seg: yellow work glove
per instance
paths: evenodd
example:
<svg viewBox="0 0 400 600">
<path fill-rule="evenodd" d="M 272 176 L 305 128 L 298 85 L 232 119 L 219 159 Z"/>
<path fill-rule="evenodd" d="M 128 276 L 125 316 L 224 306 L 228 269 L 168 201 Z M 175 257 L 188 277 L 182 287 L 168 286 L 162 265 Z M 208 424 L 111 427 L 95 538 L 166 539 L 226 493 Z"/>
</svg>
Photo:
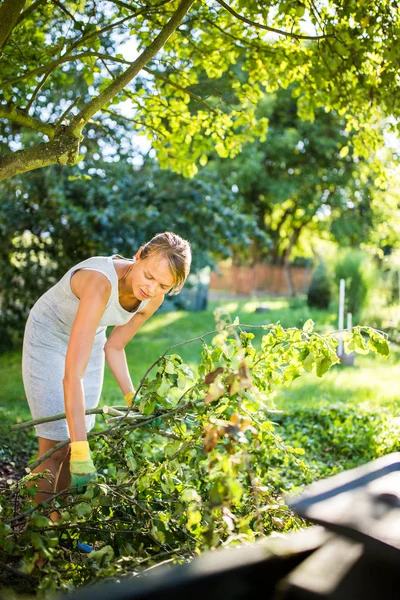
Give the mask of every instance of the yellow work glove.
<svg viewBox="0 0 400 600">
<path fill-rule="evenodd" d="M 125 403 L 126 401 L 127 406 L 131 407 L 132 405 L 133 399 L 135 395 L 135 391 L 131 391 L 124 395 Z"/>
<path fill-rule="evenodd" d="M 76 492 L 80 493 L 84 492 L 84 486 L 96 476 L 96 469 L 90 456 L 90 451 L 88 441 L 78 441 L 76 442 L 71 442 L 70 472 L 71 476 L 71 486 Z"/>
</svg>

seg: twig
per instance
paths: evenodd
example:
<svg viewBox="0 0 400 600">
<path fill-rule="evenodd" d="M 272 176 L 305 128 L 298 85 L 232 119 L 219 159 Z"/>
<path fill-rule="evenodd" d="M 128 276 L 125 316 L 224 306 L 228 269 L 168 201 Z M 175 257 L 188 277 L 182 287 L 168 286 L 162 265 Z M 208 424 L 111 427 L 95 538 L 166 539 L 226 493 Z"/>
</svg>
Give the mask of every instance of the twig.
<svg viewBox="0 0 400 600">
<path fill-rule="evenodd" d="M 12 567 L 1 561 L 0 562 L 0 569 L 1 569 L 5 570 L 19 577 L 33 581 L 35 580 L 35 578 Z"/>
<path fill-rule="evenodd" d="M 37 85 L 34 91 L 33 92 L 31 97 L 28 103 L 25 108 L 25 111 L 28 113 L 37 95 L 43 86 L 50 75 L 52 71 L 48 71 L 42 78 L 40 82 Z"/>
<path fill-rule="evenodd" d="M 77 97 L 67 108 L 57 120 L 54 124 L 56 127 L 60 124 L 61 124 L 66 115 L 74 108 L 81 99 L 81 96 L 77 96 Z"/>
<path fill-rule="evenodd" d="M 333 37 L 333 34 L 326 34 L 319 36 L 310 36 L 292 33 L 287 32 L 255 22 L 243 16 L 238 13 L 222 0 L 216 0 L 218 4 L 219 4 L 229 12 L 236 18 L 242 21 L 251 26 L 282 35 L 286 37 L 289 37 L 297 39 L 310 40 L 316 40 L 323 39 L 329 37 Z"/>
</svg>

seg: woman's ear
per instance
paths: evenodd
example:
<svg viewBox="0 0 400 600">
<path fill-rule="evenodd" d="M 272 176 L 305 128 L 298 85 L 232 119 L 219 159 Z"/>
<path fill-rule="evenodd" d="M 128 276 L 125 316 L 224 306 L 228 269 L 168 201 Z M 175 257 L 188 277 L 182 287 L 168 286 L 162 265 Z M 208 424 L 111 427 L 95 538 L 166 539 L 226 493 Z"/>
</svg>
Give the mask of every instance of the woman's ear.
<svg viewBox="0 0 400 600">
<path fill-rule="evenodd" d="M 137 252 L 135 256 L 135 259 L 138 260 L 139 260 L 142 252 L 143 246 L 141 246 Z"/>
</svg>

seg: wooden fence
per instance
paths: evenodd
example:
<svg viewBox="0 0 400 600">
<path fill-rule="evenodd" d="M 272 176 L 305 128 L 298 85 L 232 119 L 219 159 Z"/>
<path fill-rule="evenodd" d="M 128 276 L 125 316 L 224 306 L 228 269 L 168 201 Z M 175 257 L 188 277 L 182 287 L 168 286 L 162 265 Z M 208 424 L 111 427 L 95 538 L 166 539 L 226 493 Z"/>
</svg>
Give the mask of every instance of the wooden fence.
<svg viewBox="0 0 400 600">
<path fill-rule="evenodd" d="M 255 292 L 264 292 L 273 295 L 290 295 L 290 289 L 287 274 L 282 266 L 259 263 L 252 267 L 231 265 L 228 263 L 221 263 L 218 267 L 218 271 L 212 271 L 211 276 L 209 290 L 222 291 L 237 294 L 250 295 Z M 294 288 L 297 295 L 307 293 L 312 273 L 310 268 L 302 267 L 290 267 L 290 273 Z"/>
</svg>

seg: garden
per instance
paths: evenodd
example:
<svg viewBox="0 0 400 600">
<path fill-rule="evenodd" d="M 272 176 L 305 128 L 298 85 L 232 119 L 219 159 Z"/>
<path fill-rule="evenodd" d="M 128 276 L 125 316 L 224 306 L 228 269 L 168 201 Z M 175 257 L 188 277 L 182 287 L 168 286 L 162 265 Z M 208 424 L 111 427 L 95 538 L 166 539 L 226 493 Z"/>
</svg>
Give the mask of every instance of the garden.
<svg viewBox="0 0 400 600">
<path fill-rule="evenodd" d="M 308 348 L 326 360 L 324 332 L 333 331 L 336 315 L 330 310 L 310 309 L 304 299 L 266 298 L 222 303 L 198 313 L 173 311 L 158 315 L 142 329 L 126 354 L 137 387 L 150 366 L 158 360 L 155 379 L 149 372 L 142 384 L 139 410 L 112 434 L 112 424 L 122 419 L 121 394 L 109 370 L 106 374 L 100 408 L 91 445 L 100 467 L 97 482 L 77 498 L 67 492 L 54 500 L 63 517 L 56 525 L 48 518 L 54 506 L 34 507 L 25 484 L 32 475 L 26 475 L 26 466 L 35 459 L 36 447 L 33 428 L 14 430 L 14 426 L 30 420 L 20 376 L 20 352 L 6 353 L 1 358 L 2 516 L 2 563 L 13 558 L 3 576 L 6 590 L 50 595 L 105 578 L 111 580 L 126 575 L 139 576 L 158 564 L 187 562 L 206 550 L 250 543 L 273 532 L 282 533 L 308 526 L 285 505 L 284 494 L 301 489 L 304 485 L 398 450 L 399 406 L 396 368 L 400 355 L 394 348 L 388 356 L 386 338 L 370 331 L 370 353 L 365 342 L 352 367 L 335 363 L 321 379 L 306 361 Z M 83 558 L 75 551 L 73 542 L 80 537 L 93 545 L 96 550 Z M 48 560 L 40 571 L 34 567 L 39 556 Z M 268 317 L 254 310 L 261 304 L 269 307 Z M 239 337 L 224 333 L 229 324 Z M 267 350 L 268 364 L 259 361 Z M 247 361 L 248 371 L 243 372 L 242 360 Z"/>
<path fill-rule="evenodd" d="M 400 16 L 397 2 L 221 0 L 2 0 L 0 12 L 0 595 L 6 600 L 53 599 L 101 583 L 149 577 L 163 567 L 188 564 L 205 554 L 241 547 L 308 528 L 310 523 L 292 510 L 286 498 L 313 483 L 399 450 L 400 414 L 400 202 L 398 77 Z M 21 370 L 25 324 L 32 308 L 76 264 L 95 257 L 120 259 L 116 291 L 119 307 L 140 325 L 128 331 L 131 321 L 124 322 L 118 361 L 107 362 L 99 405 L 86 411 L 96 419 L 93 430 L 69 437 L 85 447 L 83 484 L 57 488 L 61 471 L 41 470 L 39 466 L 70 442 L 65 438 L 39 458 L 34 425 L 57 422 L 66 416 L 70 427 L 85 400 L 83 359 L 72 359 L 74 376 L 61 395 L 65 412 L 32 420 Z M 141 258 L 142 249 L 161 232 L 173 232 L 190 243 L 192 262 L 186 257 L 183 292 L 176 295 L 161 294 L 152 314 L 137 309 L 148 294 L 137 283 L 142 265 L 156 264 Z M 202 287 L 202 305 L 190 307 L 185 300 L 207 271 L 219 273 L 222 263 L 254 274 L 258 265 L 267 265 L 284 280 L 286 293 L 273 293 L 267 275 L 262 286 L 249 276 L 246 296 Z M 85 323 L 94 322 L 102 285 L 92 287 L 91 307 L 69 288 L 87 318 L 80 321 L 80 346 L 87 349 L 91 337 Z M 51 492 L 42 503 L 34 499 L 44 481 Z M 143 267 L 144 287 L 157 279 Z M 303 269 L 303 284 L 296 284 L 295 269 Z M 117 338 L 112 321 L 103 333 Z M 65 345 L 62 368 L 71 369 Z M 178 283 L 171 261 L 165 272 Z M 50 363 L 45 363 L 47 382 L 53 377 Z M 57 312 L 59 303 L 52 303 L 46 316 Z M 64 463 L 73 476 L 73 456 Z M 66 342 L 74 347 L 71 323 Z"/>
</svg>

